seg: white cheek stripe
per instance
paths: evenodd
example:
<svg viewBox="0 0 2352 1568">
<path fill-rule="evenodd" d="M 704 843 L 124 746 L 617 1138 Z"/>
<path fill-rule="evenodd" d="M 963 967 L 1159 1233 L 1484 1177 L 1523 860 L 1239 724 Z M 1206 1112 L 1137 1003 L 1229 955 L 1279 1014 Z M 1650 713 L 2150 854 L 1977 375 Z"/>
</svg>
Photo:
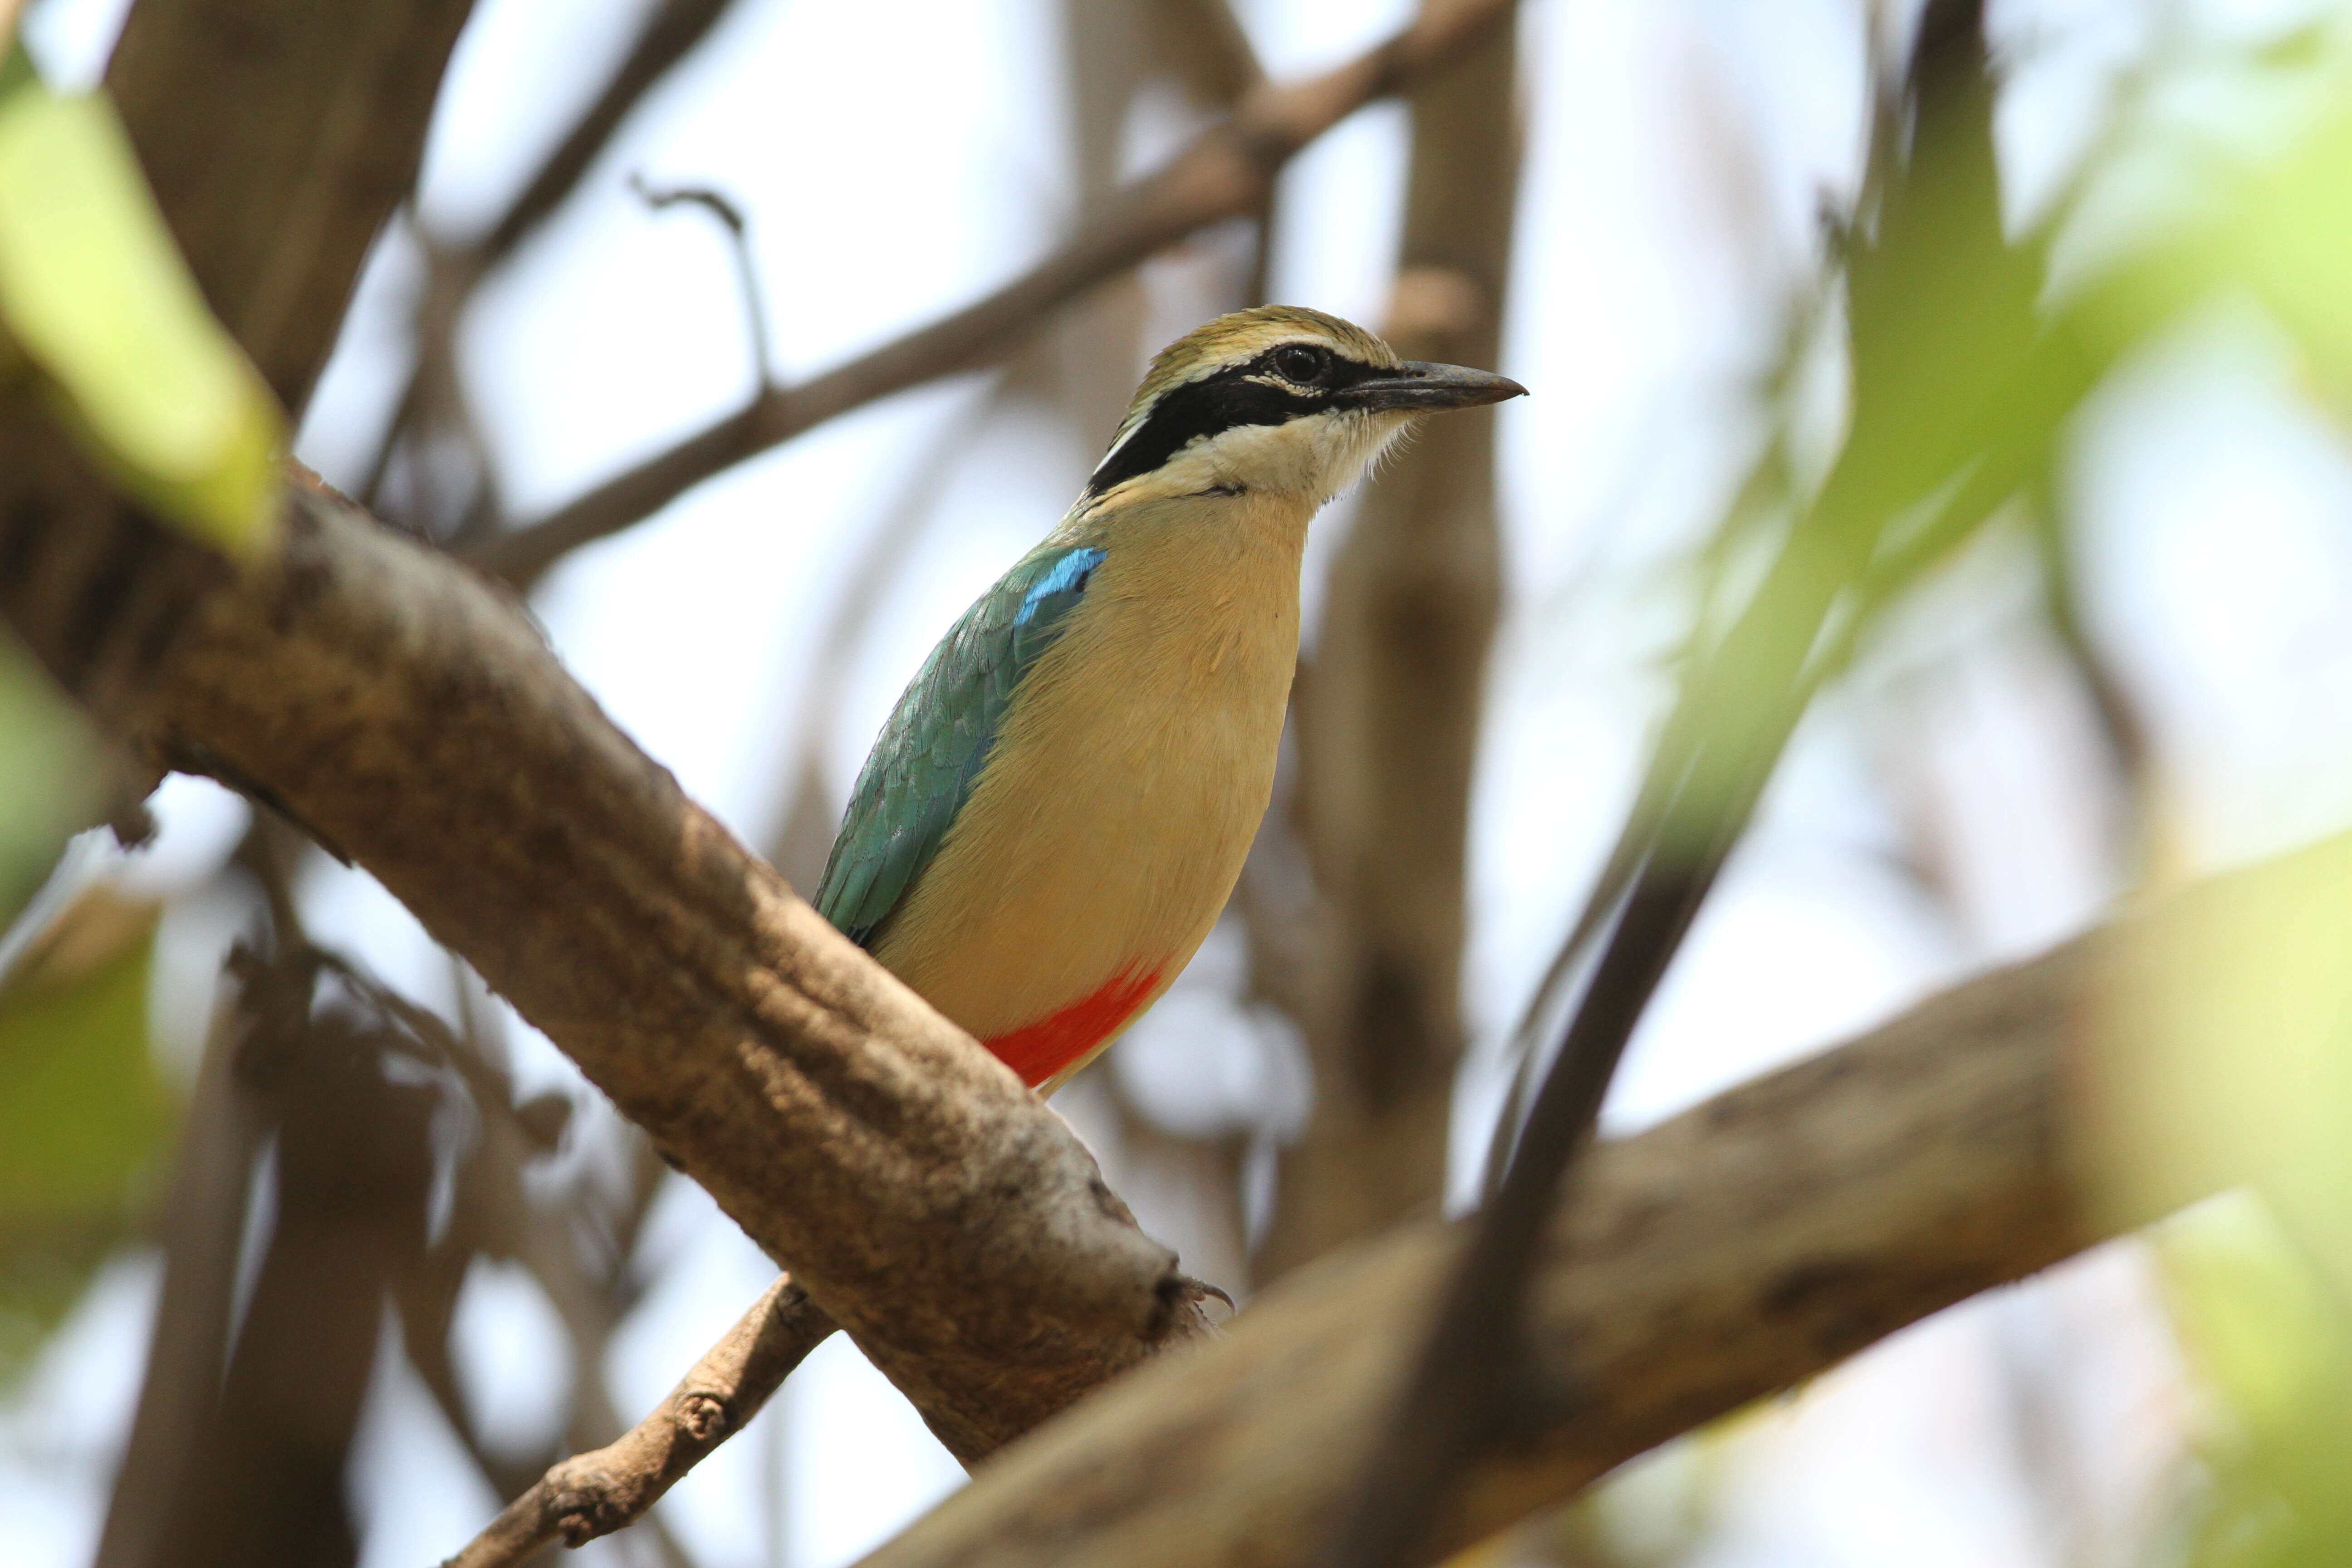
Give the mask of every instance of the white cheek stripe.
<svg viewBox="0 0 2352 1568">
<path fill-rule="evenodd" d="M 1151 475 L 1137 476 L 1158 493 L 1188 494 L 1215 489 L 1264 489 L 1310 498 L 1319 502 L 1350 487 L 1407 422 L 1406 416 L 1369 416 L 1354 410 L 1307 415 L 1278 425 L 1236 426 L 1187 444 Z"/>
</svg>

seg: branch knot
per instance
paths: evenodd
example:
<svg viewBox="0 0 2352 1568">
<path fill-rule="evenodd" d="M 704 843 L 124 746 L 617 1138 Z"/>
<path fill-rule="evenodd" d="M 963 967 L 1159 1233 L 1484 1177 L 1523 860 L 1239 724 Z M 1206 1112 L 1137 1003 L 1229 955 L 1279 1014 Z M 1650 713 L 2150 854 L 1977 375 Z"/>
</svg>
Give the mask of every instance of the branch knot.
<svg viewBox="0 0 2352 1568">
<path fill-rule="evenodd" d="M 731 1423 L 731 1413 L 724 1395 L 697 1390 L 681 1397 L 675 1416 L 676 1424 L 685 1435 L 698 1443 L 715 1444 L 728 1435 Z"/>
</svg>

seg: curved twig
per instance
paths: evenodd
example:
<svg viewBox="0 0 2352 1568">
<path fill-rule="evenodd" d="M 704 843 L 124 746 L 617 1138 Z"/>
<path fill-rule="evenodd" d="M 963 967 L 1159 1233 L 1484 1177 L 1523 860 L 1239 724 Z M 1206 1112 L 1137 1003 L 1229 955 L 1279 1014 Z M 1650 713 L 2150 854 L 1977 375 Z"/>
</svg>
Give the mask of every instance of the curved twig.
<svg viewBox="0 0 2352 1568">
<path fill-rule="evenodd" d="M 780 1277 L 725 1336 L 690 1369 L 658 1407 L 631 1430 L 606 1447 L 562 1459 L 508 1507 L 443 1568 L 510 1568 L 558 1536 L 573 1548 L 636 1521 L 693 1466 L 745 1426 L 791 1372 L 836 1327 L 786 1275 Z"/>
</svg>

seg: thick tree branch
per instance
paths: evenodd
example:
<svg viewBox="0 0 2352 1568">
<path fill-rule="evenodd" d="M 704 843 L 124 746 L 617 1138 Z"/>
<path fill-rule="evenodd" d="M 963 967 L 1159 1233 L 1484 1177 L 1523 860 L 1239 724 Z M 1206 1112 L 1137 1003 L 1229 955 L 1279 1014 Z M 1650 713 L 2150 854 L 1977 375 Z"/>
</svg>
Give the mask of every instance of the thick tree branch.
<svg viewBox="0 0 2352 1568">
<path fill-rule="evenodd" d="M 572 1547 L 634 1522 L 695 1464 L 743 1427 L 796 1365 L 835 1327 L 787 1277 L 779 1279 L 728 1334 L 690 1370 L 656 1410 L 625 1436 L 601 1449 L 563 1459 L 509 1507 L 444 1568 L 511 1568 L 559 1535 Z"/>
<path fill-rule="evenodd" d="M 1270 197 L 1275 178 L 1294 153 L 1361 106 L 1409 86 L 1471 41 L 1503 5 L 1503 0 L 1439 0 L 1402 33 L 1350 62 L 1309 81 L 1252 90 L 1229 119 L 1203 134 L 1163 170 L 1129 187 L 1068 243 L 1024 275 L 980 301 L 797 386 L 764 390 L 745 407 L 599 487 L 543 520 L 480 542 L 467 557 L 511 584 L 526 587 L 565 552 L 638 522 L 692 486 L 734 464 L 866 403 L 982 363 L 1034 328 L 1043 317 L 1167 245 L 1211 223 L 1257 212 Z"/>
<path fill-rule="evenodd" d="M 974 1460 L 1171 1342 L 1202 1329 L 1193 1287 L 1132 1221 L 1074 1134 L 1003 1067 L 856 949 L 678 790 L 572 683 L 518 610 L 460 567 L 387 531 L 324 487 L 291 487 L 278 554 L 240 572 L 143 521 L 101 489 L 37 412 L 0 405 L 0 608 L 46 665 L 114 729 L 162 763 L 210 773 L 281 807 L 325 845 L 362 864 L 561 1047 L 845 1327 L 960 1457 Z"/>
<path fill-rule="evenodd" d="M 1642 1136 L 1598 1147 L 1567 1211 L 1553 1217 L 1531 1299 L 1531 1372 L 1508 1436 L 1482 1448 L 1443 1511 L 1423 1561 L 1482 1539 L 1670 1437 L 1815 1374 L 1893 1331 L 1970 1295 L 2041 1269 L 2102 1238 L 2129 1216 L 2087 1217 L 2075 1197 L 2067 1100 L 2112 935 L 2101 932 L 1957 987 L 1839 1049 L 1734 1089 Z M 1326 1537 L 1400 1394 L 1465 1240 L 1462 1226 L 1421 1223 L 1337 1255 L 1270 1290 L 1219 1343 L 1164 1359 L 1000 1456 L 971 1485 L 866 1562 L 865 1568 L 1202 1568 L 1305 1562 Z"/>
<path fill-rule="evenodd" d="M 159 202 L 209 301 L 290 410 L 299 411 L 332 346 L 362 261 L 386 216 L 413 184 L 441 75 L 471 0 L 353 0 L 328 8 L 302 0 L 141 0 L 130 14 L 106 78 Z"/>
<path fill-rule="evenodd" d="M 1533 1370 L 1511 1433 L 1478 1455 L 1426 1555 L 1432 1560 L 1563 1499 L 1650 1447 L 1816 1374 L 1895 1329 L 2191 1203 L 2233 1178 L 2210 1166 L 2135 1160 L 2101 1107 L 2138 1078 L 2124 1002 L 2148 990 L 2150 963 L 2177 966 L 2179 945 L 2212 930 L 2212 911 L 2290 903 L 2298 886 L 2340 882 L 2352 856 L 2350 837 L 2215 880 L 2048 953 L 1958 984 L 1843 1047 L 1728 1091 L 1646 1134 L 1598 1147 L 1587 1179 L 1551 1227 L 1534 1290 Z M 1381 1415 L 1388 1413 L 1463 1240 L 1463 1226 L 1421 1223 L 1360 1244 L 1271 1290 L 1223 1339 L 1144 1370 L 1017 1446 L 863 1568 L 1008 1564 L 1219 1568 L 1296 1561 L 1323 1535 Z M 2132 1172 L 2129 1192 L 2104 1183 L 2098 1205 L 2080 1201 L 2085 1170 Z"/>
</svg>

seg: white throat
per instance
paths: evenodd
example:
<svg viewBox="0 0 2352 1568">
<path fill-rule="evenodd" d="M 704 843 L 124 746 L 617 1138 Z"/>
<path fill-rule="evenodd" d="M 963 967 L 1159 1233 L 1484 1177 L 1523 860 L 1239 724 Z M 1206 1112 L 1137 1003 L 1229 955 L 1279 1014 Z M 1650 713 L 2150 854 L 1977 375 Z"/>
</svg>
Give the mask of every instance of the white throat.
<svg viewBox="0 0 2352 1568">
<path fill-rule="evenodd" d="M 1354 485 L 1411 420 L 1408 413 L 1349 410 L 1310 415 L 1278 425 L 1238 425 L 1187 447 L 1141 481 L 1160 495 L 1198 494 L 1210 491 L 1271 492 L 1322 503 Z"/>
</svg>

